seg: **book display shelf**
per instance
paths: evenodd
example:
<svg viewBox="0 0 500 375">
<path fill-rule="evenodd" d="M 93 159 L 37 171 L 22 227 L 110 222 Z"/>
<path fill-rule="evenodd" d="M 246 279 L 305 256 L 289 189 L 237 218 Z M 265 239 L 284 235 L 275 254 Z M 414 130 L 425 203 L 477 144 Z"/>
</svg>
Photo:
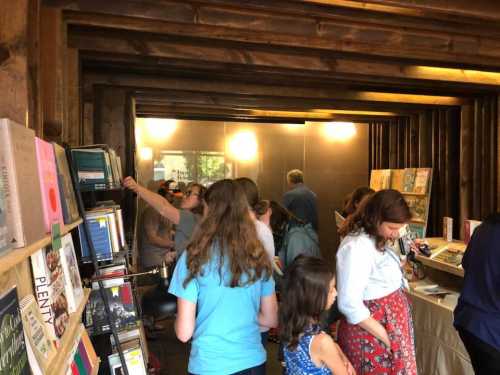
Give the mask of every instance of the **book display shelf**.
<svg viewBox="0 0 500 375">
<path fill-rule="evenodd" d="M 76 193 L 79 212 L 84 221 L 78 228 L 82 262 L 92 266 L 90 276 L 92 289 L 84 315 L 85 326 L 95 344 L 103 355 L 107 355 L 107 364 L 101 373 L 146 375 L 148 366 L 147 345 L 140 317 L 139 305 L 136 300 L 135 284 L 129 270 L 130 251 L 126 240 L 121 206 L 116 197 L 120 197 L 122 177 L 121 163 L 115 152 L 106 145 L 91 145 L 66 150 L 71 163 L 72 175 Z"/>
<path fill-rule="evenodd" d="M 430 197 L 432 184 L 432 168 L 407 168 L 403 169 L 394 169 L 372 170 L 370 177 L 370 188 L 376 191 L 389 188 L 400 191 L 410 208 L 412 215 L 412 219 L 409 226 L 411 231 L 419 238 L 424 238 L 426 234 L 430 201 Z"/>
<path fill-rule="evenodd" d="M 0 136 L 2 143 L 0 150 L 0 321 L 11 323 L 1 325 L 0 334 L 4 339 L 1 346 L 9 349 L 0 353 L 3 373 L 64 375 L 68 374 L 89 375 L 98 373 L 100 362 L 82 324 L 82 315 L 90 295 L 90 289 L 83 287 L 78 269 L 78 263 L 73 244 L 72 237 L 82 220 L 76 208 L 75 195 L 69 174 L 66 156 L 61 158 L 62 147 L 35 137 L 34 131 L 7 119 L 0 119 Z"/>
</svg>

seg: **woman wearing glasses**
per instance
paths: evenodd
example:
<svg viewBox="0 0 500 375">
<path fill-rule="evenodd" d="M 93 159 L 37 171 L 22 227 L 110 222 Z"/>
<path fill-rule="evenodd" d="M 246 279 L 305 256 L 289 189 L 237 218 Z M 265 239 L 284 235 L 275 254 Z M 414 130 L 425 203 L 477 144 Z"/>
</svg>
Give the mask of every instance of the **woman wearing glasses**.
<svg viewBox="0 0 500 375">
<path fill-rule="evenodd" d="M 139 197 L 146 201 L 152 207 L 159 212 L 162 216 L 166 218 L 176 225 L 176 229 L 174 241 L 174 247 L 178 256 L 186 247 L 203 212 L 204 201 L 203 200 L 206 189 L 203 185 L 196 183 L 189 184 L 181 202 L 180 208 L 177 208 L 160 195 L 155 193 L 140 185 L 131 177 L 126 177 L 123 182 L 123 186 L 137 193 Z"/>
</svg>

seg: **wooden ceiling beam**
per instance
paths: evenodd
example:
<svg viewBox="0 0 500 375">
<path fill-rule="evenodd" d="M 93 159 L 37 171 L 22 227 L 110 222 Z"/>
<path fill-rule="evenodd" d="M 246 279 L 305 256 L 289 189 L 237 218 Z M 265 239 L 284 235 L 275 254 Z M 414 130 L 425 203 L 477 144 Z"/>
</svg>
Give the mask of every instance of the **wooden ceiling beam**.
<svg viewBox="0 0 500 375">
<path fill-rule="evenodd" d="M 479 35 L 466 35 L 465 29 L 455 32 L 441 32 L 433 30 L 413 29 L 411 25 L 394 27 L 386 24 L 366 24 L 361 19 L 350 21 L 325 21 L 314 18 L 281 15 L 265 14 L 239 9 L 200 7 L 195 11 L 196 17 L 169 21 L 120 16 L 71 12 L 66 14 L 66 22 L 71 25 L 77 25 L 117 29 L 183 37 L 190 37 L 260 44 L 268 46 L 280 46 L 312 48 L 324 51 L 363 54 L 363 55 L 398 58 L 404 56 L 408 59 L 453 65 L 482 66 L 500 67 L 500 30 L 497 26 L 497 35 L 492 38 L 492 32 Z"/>
<path fill-rule="evenodd" d="M 457 106 L 470 102 L 465 98 L 446 96 L 422 95 L 400 93 L 344 90 L 338 90 L 334 88 L 318 88 L 298 87 L 283 85 L 276 85 L 272 86 L 231 81 L 222 81 L 167 78 L 147 77 L 140 75 L 117 75 L 111 76 L 85 75 L 94 84 L 114 85 L 130 87 L 169 90 L 182 90 L 209 93 L 223 93 L 231 95 L 264 96 L 279 97 L 312 98 L 333 101 L 351 101 L 385 103 L 398 103 L 443 106 Z"/>
<path fill-rule="evenodd" d="M 409 115 L 418 113 L 430 107 L 427 106 L 392 103 L 387 104 L 379 103 L 371 103 L 348 101 L 334 101 L 315 99 L 307 99 L 276 97 L 250 96 L 229 94 L 203 93 L 197 93 L 182 91 L 164 90 L 166 91 L 146 91 L 142 90 L 135 93 L 135 99 L 138 104 L 148 104 L 160 106 L 164 105 L 189 106 L 238 110 L 257 110 L 262 109 L 272 111 L 355 111 L 367 115 L 366 112 L 383 111 L 395 113 L 399 115 Z"/>
<path fill-rule="evenodd" d="M 267 111 L 238 111 L 227 109 L 214 109 L 191 107 L 167 106 L 162 106 L 147 104 L 136 104 L 136 115 L 140 117 L 155 117 L 185 119 L 241 120 L 243 119 L 255 121 L 261 121 L 281 123 L 293 123 L 309 121 L 318 121 L 322 122 L 337 121 L 343 121 L 364 122 L 378 120 L 385 120 L 397 117 L 396 115 L 388 116 L 372 116 L 368 114 L 322 114 L 322 115 L 303 112 Z"/>
<path fill-rule="evenodd" d="M 142 33 L 104 33 L 100 28 L 93 31 L 75 30 L 68 37 L 69 46 L 92 56 L 101 53 L 105 54 L 100 61 L 110 55 L 119 56 L 118 62 L 125 63 L 130 55 L 130 61 L 140 64 L 137 59 L 149 58 L 149 63 L 159 67 L 168 66 L 171 59 L 178 69 L 182 69 L 182 62 L 189 67 L 203 68 L 205 64 L 215 64 L 217 71 L 224 71 L 223 67 L 231 68 L 231 66 L 249 69 L 271 69 L 287 74 L 304 74 L 343 79 L 362 79 L 366 81 L 374 80 L 380 82 L 386 80 L 394 82 L 411 81 L 409 82 L 422 81 L 428 84 L 451 82 L 458 84 L 493 88 L 500 85 L 500 73 L 418 65 L 400 62 L 373 61 L 369 59 L 321 54 L 314 50 L 277 50 L 273 48 L 258 48 L 254 46 L 229 44 L 225 45 L 214 45 L 204 41 L 182 41 L 148 36 Z"/>
<path fill-rule="evenodd" d="M 366 9 L 381 12 L 385 12 L 397 14 L 420 16 L 433 15 L 436 17 L 439 15 L 449 18 L 452 16 L 471 17 L 487 20 L 500 20 L 500 3 L 489 0 L 478 0 L 474 1 L 466 0 L 455 0 L 451 2 L 447 0 L 427 0 L 423 1 L 405 0 L 373 0 L 369 1 L 349 0 L 303 0 L 306 2 L 334 6 L 338 6 L 361 9 Z"/>
<path fill-rule="evenodd" d="M 325 72 L 320 72 L 312 70 L 292 70 L 272 67 L 232 65 L 214 62 L 206 62 L 202 64 L 198 62 L 184 59 L 167 59 L 152 57 L 125 55 L 108 53 L 83 51 L 80 55 L 82 68 L 85 72 L 107 74 L 139 74 L 154 75 L 162 77 L 172 77 L 202 79 L 208 77 L 224 80 L 236 80 L 247 82 L 278 85 L 284 82 L 295 86 L 344 88 L 353 90 L 388 91 L 410 92 L 420 94 L 462 96 L 466 94 L 472 96 L 487 95 L 499 89 L 494 83 L 495 76 L 485 84 L 473 83 L 475 78 L 469 79 L 469 71 L 464 71 L 468 82 L 458 82 L 439 80 L 413 79 L 408 74 L 398 74 L 407 67 L 403 64 L 393 64 L 378 62 L 376 64 L 387 64 L 387 70 L 371 71 L 359 70 L 359 74 L 353 73 L 345 73 L 335 66 L 335 71 Z M 342 60 L 346 62 L 351 58 L 345 59 L 340 57 L 335 61 Z M 437 77 L 445 77 L 446 71 Z"/>
<path fill-rule="evenodd" d="M 435 82 L 440 81 L 450 81 L 462 84 L 475 85 L 473 84 L 488 85 L 492 88 L 496 85 L 500 85 L 500 73 L 490 72 L 469 71 L 456 69 L 429 67 L 398 63 L 376 62 L 360 59 L 322 55 L 314 53 L 301 55 L 287 51 L 269 51 L 257 50 L 247 47 L 200 45 L 192 43 L 153 39 L 142 34 L 110 35 L 103 36 L 95 33 L 85 33 L 72 33 L 69 37 L 69 46 L 88 53 L 113 53 L 122 56 L 122 62 L 128 55 L 133 58 L 147 57 L 157 59 L 157 65 L 161 67 L 161 62 L 173 59 L 179 63 L 183 60 L 190 66 L 197 65 L 203 67 L 203 63 L 215 63 L 219 69 L 224 65 L 257 68 L 270 68 L 283 73 L 298 74 L 305 73 L 336 77 L 350 77 L 353 81 L 357 77 L 363 77 L 367 80 L 374 77 L 392 79 Z"/>
</svg>

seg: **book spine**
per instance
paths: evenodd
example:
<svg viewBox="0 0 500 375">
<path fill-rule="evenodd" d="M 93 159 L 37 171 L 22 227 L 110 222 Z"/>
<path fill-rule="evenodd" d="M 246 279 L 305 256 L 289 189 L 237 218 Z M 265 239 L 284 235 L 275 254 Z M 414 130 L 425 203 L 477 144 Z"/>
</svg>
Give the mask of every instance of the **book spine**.
<svg viewBox="0 0 500 375">
<path fill-rule="evenodd" d="M 12 247 L 17 248 L 27 246 L 23 230 L 24 226 L 21 217 L 21 210 L 17 180 L 16 175 L 16 167 L 13 159 L 14 155 L 12 141 L 12 135 L 9 128 L 8 120 L 3 120 L 0 124 L 0 139 L 2 139 L 2 147 L 0 147 L 0 176 L 4 189 L 4 193 L 8 241 Z"/>
<path fill-rule="evenodd" d="M 73 284 L 71 280 L 71 276 L 69 266 L 67 260 L 66 253 L 67 250 L 64 245 L 59 249 L 59 254 L 64 277 L 64 288 L 67 300 L 68 306 L 68 312 L 71 313 L 75 312 L 78 306 L 77 305 L 74 294 L 74 288 Z"/>
</svg>

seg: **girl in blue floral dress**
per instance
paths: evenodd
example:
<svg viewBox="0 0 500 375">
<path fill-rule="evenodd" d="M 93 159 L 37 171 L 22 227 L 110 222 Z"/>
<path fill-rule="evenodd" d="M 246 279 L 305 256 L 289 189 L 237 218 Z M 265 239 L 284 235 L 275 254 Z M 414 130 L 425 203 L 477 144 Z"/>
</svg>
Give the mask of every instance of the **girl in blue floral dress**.
<svg viewBox="0 0 500 375">
<path fill-rule="evenodd" d="M 354 369 L 340 348 L 329 335 L 319 330 L 319 320 L 321 313 L 330 308 L 336 297 L 335 280 L 334 273 L 323 260 L 315 257 L 299 256 L 287 268 L 284 276 L 280 310 L 280 322 L 281 338 L 284 345 L 284 355 L 287 375 L 355 375 Z"/>
</svg>

